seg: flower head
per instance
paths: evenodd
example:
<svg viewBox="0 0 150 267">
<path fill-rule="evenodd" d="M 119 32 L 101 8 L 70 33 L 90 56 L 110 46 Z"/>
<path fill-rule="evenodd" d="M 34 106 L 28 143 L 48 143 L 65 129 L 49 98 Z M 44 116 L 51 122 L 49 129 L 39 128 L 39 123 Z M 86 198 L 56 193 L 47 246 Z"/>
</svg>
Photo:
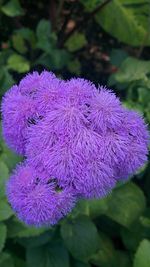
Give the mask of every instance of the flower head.
<svg viewBox="0 0 150 267">
<path fill-rule="evenodd" d="M 28 128 L 35 124 L 36 120 L 38 119 L 38 115 L 36 112 L 35 104 L 34 103 L 31 99 L 24 95 L 24 96 L 20 93 L 19 89 L 17 86 L 13 86 L 5 95 L 3 98 L 2 105 L 2 124 L 3 134 L 5 139 L 7 143 L 10 147 L 11 148 L 20 154 L 24 154 L 26 141 L 27 141 L 27 134 Z"/>
<path fill-rule="evenodd" d="M 121 119 L 123 111 L 123 109 L 119 100 L 112 91 L 105 89 L 107 88 L 100 87 L 97 96 L 93 99 L 92 100 L 90 108 L 90 112 L 88 117 L 91 122 L 92 126 L 93 129 L 99 133 L 103 133 L 105 134 L 107 130 L 112 130 L 121 125 Z"/>
<path fill-rule="evenodd" d="M 19 218 L 29 225 L 33 225 L 37 226 L 55 224 L 69 212 L 70 212 L 73 207 L 75 203 L 75 199 L 72 189 L 68 188 L 58 190 L 56 180 L 55 182 L 52 178 L 48 178 L 44 173 L 37 173 L 34 168 L 25 164 L 19 166 L 11 177 L 7 185 L 7 195 L 10 203 L 17 214 Z"/>
<path fill-rule="evenodd" d="M 29 74 L 21 80 L 20 84 L 11 88 L 4 97 L 2 104 L 3 128 L 3 133 L 7 143 L 12 148 L 26 156 L 26 162 L 18 167 L 10 179 L 7 186 L 7 192 L 8 198 L 13 208 L 21 220 L 30 225 L 34 225 L 38 226 L 51 224 L 55 224 L 73 208 L 76 199 L 81 198 L 101 198 L 108 194 L 115 186 L 117 181 L 126 179 L 144 165 L 147 159 L 149 136 L 146 124 L 143 119 L 138 113 L 127 110 L 122 106 L 120 101 L 113 92 L 102 87 L 97 90 L 95 86 L 89 81 L 82 79 L 72 79 L 68 81 L 59 80 L 52 72 L 43 71 L 40 75 L 36 72 Z"/>
</svg>

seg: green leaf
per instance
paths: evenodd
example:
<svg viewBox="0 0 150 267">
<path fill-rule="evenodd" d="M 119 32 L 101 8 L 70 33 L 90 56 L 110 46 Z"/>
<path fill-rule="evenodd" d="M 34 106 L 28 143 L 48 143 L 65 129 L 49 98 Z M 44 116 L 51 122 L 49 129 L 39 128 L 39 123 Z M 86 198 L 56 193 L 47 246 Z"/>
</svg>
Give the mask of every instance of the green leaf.
<svg viewBox="0 0 150 267">
<path fill-rule="evenodd" d="M 115 80 L 120 83 L 128 83 L 134 81 L 142 80 L 143 79 L 147 79 L 146 74 L 150 73 L 150 61 L 139 60 L 135 58 L 129 57 L 121 64 L 121 66 L 119 70 L 114 76 Z"/>
<path fill-rule="evenodd" d="M 108 206 L 107 202 L 109 201 L 109 197 L 101 199 L 87 200 L 80 200 L 77 204 L 75 208 L 72 213 L 73 217 L 77 215 L 86 215 L 92 218 L 95 218 L 103 214 L 108 210 Z"/>
<path fill-rule="evenodd" d="M 135 222 L 131 228 L 130 226 L 130 229 L 125 228 L 123 227 L 120 232 L 121 234 L 121 236 L 123 243 L 127 249 L 131 251 L 135 251 L 137 248 L 139 244 L 142 240 L 147 234 L 145 231 L 145 230 L 140 224 L 136 222 L 136 224 Z"/>
<path fill-rule="evenodd" d="M 5 196 L 5 185 L 9 175 L 9 171 L 8 168 L 4 162 L 0 161 L 0 198 L 1 198 Z"/>
<path fill-rule="evenodd" d="M 23 27 L 21 29 L 17 30 L 17 34 L 23 38 L 24 40 L 28 41 L 32 48 L 33 49 L 35 48 L 36 42 L 36 37 L 34 31 L 29 28 Z"/>
<path fill-rule="evenodd" d="M 120 41 L 134 46 L 138 46 L 142 44 L 144 40 L 144 45 L 150 45 L 150 35 L 148 34 L 149 30 L 149 4 L 148 0 L 147 2 L 143 0 L 131 0 L 127 2 L 126 0 L 114 0 L 112 1 L 111 1 L 106 5 L 97 13 L 96 18 L 97 21 L 104 29 L 107 32 L 118 39 Z"/>
<path fill-rule="evenodd" d="M 32 248 L 27 249 L 27 267 L 34 267 L 32 266 L 41 267 L 69 267 L 69 256 L 67 251 L 63 245 L 62 244 L 58 244 L 52 243 L 53 244 L 46 245 L 42 247 Z"/>
<path fill-rule="evenodd" d="M 71 221 L 66 221 L 61 227 L 61 234 L 65 244 L 68 249 L 74 258 L 81 260 L 86 260 L 90 258 L 92 254 L 96 252 L 96 251 L 99 247 L 99 238 L 97 230 L 95 226 L 91 220 L 87 217 L 86 216 L 82 216 L 75 219 Z"/>
<path fill-rule="evenodd" d="M 1 71 L 0 76 L 0 89 L 1 87 L 0 95 L 2 96 L 15 82 L 12 76 L 8 71 L 5 66 Z M 3 64 L 5 64 L 4 62 Z"/>
<path fill-rule="evenodd" d="M 115 250 L 112 241 L 104 233 L 100 232 L 99 234 L 101 243 L 101 246 L 99 251 L 91 256 L 90 261 L 93 264 L 100 267 L 117 267 L 113 265 L 116 263 L 116 259 Z"/>
<path fill-rule="evenodd" d="M 150 265 L 150 241 L 146 240 L 145 238 L 140 244 L 135 255 L 133 267 L 149 267 Z"/>
<path fill-rule="evenodd" d="M 30 65 L 29 61 L 28 61 L 23 57 L 17 54 L 12 54 L 8 59 L 7 63 L 8 69 L 10 69 L 19 73 L 21 73 L 28 72 L 30 69 Z"/>
<path fill-rule="evenodd" d="M 132 266 L 129 254 L 126 253 L 126 252 L 119 250 L 121 251 L 117 250 L 115 252 L 115 262 L 116 262 L 114 266 L 113 267 L 119 266 L 124 267 L 130 267 Z"/>
<path fill-rule="evenodd" d="M 84 1 L 86 0 L 80 0 L 80 2 L 84 5 L 85 9 L 85 10 L 89 12 L 98 7 L 98 6 L 104 2 L 104 0 L 91 0 L 93 1 L 89 0 Z"/>
<path fill-rule="evenodd" d="M 20 238 L 27 237 L 25 238 L 29 237 L 33 237 L 38 236 L 43 233 L 45 232 L 46 228 L 41 228 L 29 227 L 22 223 L 21 221 L 17 220 L 17 218 L 12 218 L 6 222 L 7 226 L 8 236 L 10 238 L 18 237 Z"/>
<path fill-rule="evenodd" d="M 35 63 L 35 65 L 40 64 L 40 65 L 44 65 L 46 67 L 50 69 L 57 70 L 58 68 L 58 70 L 63 68 L 68 63 L 69 59 L 69 54 L 63 49 L 61 50 L 57 49 L 53 49 L 50 54 L 44 53 L 39 57 Z"/>
<path fill-rule="evenodd" d="M 11 0 L 3 6 L 1 7 L 1 11 L 6 15 L 11 17 L 20 16 L 24 15 L 24 12 L 18 0 Z"/>
<path fill-rule="evenodd" d="M 38 38 L 37 44 L 37 48 L 39 48 L 48 53 L 50 53 L 52 49 L 52 48 L 56 41 L 56 37 L 54 33 L 51 32 L 51 26 L 49 21 L 44 19 L 42 19 L 39 23 L 36 30 L 37 40 Z"/>
<path fill-rule="evenodd" d="M 145 208 L 145 197 L 143 193 L 140 188 L 136 185 L 132 183 L 127 183 L 120 187 L 115 189 L 112 194 L 112 195 L 108 204 L 108 210 L 105 214 L 112 219 L 122 225 L 127 227 L 131 225 L 134 221 L 136 221 L 143 212 Z"/>
<path fill-rule="evenodd" d="M 139 87 L 138 90 L 139 97 L 138 98 L 139 102 L 145 107 L 149 105 L 150 101 L 150 88 Z"/>
<path fill-rule="evenodd" d="M 15 36 L 14 34 L 12 38 L 13 46 L 19 53 L 20 53 L 24 54 L 27 50 L 23 37 L 19 34 L 15 34 Z"/>
<path fill-rule="evenodd" d="M 0 221 L 3 221 L 7 219 L 13 215 L 13 211 L 12 210 L 6 201 L 7 200 L 1 199 L 0 200 Z"/>
<path fill-rule="evenodd" d="M 0 253 L 0 267 L 14 267 L 13 260 L 11 256 L 12 255 L 10 255 L 7 253 Z"/>
<path fill-rule="evenodd" d="M 80 49 L 86 45 L 87 41 L 84 34 L 76 32 L 72 35 L 71 36 L 67 41 L 66 40 L 65 46 L 70 52 L 74 52 Z"/>
<path fill-rule="evenodd" d="M 5 243 L 6 237 L 7 228 L 6 228 L 5 224 L 1 223 L 0 224 L 0 252 L 1 252 L 3 248 Z"/>
<path fill-rule="evenodd" d="M 50 230 L 40 234 L 38 236 L 34 236 L 26 238 L 18 238 L 17 241 L 23 246 L 28 248 L 31 247 L 38 247 L 42 245 L 46 244 L 51 240 L 54 235 L 54 228 L 50 229 Z"/>
<path fill-rule="evenodd" d="M 2 141 L 2 134 L 0 130 L 0 138 L 1 142 L 0 143 L 2 151 L 1 155 L 0 156 L 0 160 L 4 162 L 6 164 L 10 171 L 15 167 L 17 163 L 19 163 L 22 159 L 22 157 L 16 154 L 9 149 L 5 143 L 3 139 Z"/>
</svg>

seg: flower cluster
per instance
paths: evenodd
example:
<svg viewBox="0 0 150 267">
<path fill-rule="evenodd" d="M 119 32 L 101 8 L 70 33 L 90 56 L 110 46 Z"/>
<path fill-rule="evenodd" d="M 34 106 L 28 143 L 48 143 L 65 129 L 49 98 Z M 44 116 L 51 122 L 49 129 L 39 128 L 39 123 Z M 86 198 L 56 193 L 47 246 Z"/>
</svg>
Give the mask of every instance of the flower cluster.
<svg viewBox="0 0 150 267">
<path fill-rule="evenodd" d="M 141 116 L 136 112 L 127 110 L 121 105 L 120 101 L 112 91 L 102 87 L 97 88 L 90 82 L 86 80 L 74 78 L 68 81 L 60 80 L 51 72 L 44 71 L 40 74 L 35 72 L 24 77 L 19 84 L 12 87 L 5 95 L 2 102 L 3 134 L 8 146 L 25 157 L 25 161 L 18 166 L 10 178 L 7 185 L 7 195 L 10 203 L 20 219 L 30 225 L 34 225 L 39 226 L 43 225 L 54 224 L 69 212 L 70 212 L 79 198 L 101 198 L 108 194 L 115 186 L 117 181 L 126 179 L 141 167 L 146 162 L 147 158 L 149 137 L 146 124 Z"/>
</svg>

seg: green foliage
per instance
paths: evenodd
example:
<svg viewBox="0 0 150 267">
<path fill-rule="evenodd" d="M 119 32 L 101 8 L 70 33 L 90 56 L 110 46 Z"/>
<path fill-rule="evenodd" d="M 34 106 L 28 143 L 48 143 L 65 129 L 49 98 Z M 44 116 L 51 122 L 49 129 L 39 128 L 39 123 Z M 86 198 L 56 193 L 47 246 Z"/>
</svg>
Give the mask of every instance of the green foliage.
<svg viewBox="0 0 150 267">
<path fill-rule="evenodd" d="M 5 195 L 5 185 L 9 175 L 9 170 L 7 166 L 4 162 L 0 161 L 0 171 L 1 169 L 0 178 L 0 198 L 4 197 Z"/>
<path fill-rule="evenodd" d="M 115 189 L 112 194 L 112 196 L 108 204 L 108 211 L 106 212 L 107 216 L 114 220 L 120 224 L 127 227 L 129 226 L 136 221 L 138 217 L 142 214 L 146 206 L 145 199 L 143 192 L 141 191 L 139 187 L 132 183 L 127 183 L 125 185 Z"/>
<path fill-rule="evenodd" d="M 135 58 L 127 57 L 122 63 L 118 72 L 114 75 L 115 79 L 118 83 L 129 83 L 135 81 L 141 80 L 143 81 L 147 81 L 147 74 L 149 74 L 150 72 L 150 61 L 139 60 Z"/>
<path fill-rule="evenodd" d="M 28 72 L 30 70 L 30 66 L 28 61 L 23 57 L 21 55 L 13 54 L 8 58 L 8 63 L 7 61 L 8 65 L 7 64 L 8 68 L 9 69 L 19 72 L 17 73 L 21 73 Z"/>
<path fill-rule="evenodd" d="M 61 230 L 61 234 L 65 244 L 66 245 L 68 249 L 75 258 L 81 260 L 88 260 L 93 253 L 98 249 L 99 245 L 99 239 L 96 228 L 92 221 L 87 217 L 80 217 L 71 221 L 67 221 L 63 224 L 62 225 Z M 80 242 L 80 247 L 79 245 Z"/>
<path fill-rule="evenodd" d="M 20 4 L 18 0 L 10 0 L 10 1 L 5 4 L 5 5 L 1 7 L 1 11 L 6 15 L 11 17 L 20 16 L 24 14 L 23 9 L 22 9 Z"/>
<path fill-rule="evenodd" d="M 0 221 L 2 221 L 6 220 L 10 217 L 11 217 L 13 213 L 12 210 L 8 204 L 5 199 L 0 199 Z"/>
<path fill-rule="evenodd" d="M 150 122 L 150 26 L 150 4 L 148 0 L 115 0 L 111 1 L 107 0 L 53 1 L 41 1 L 0 0 L 0 100 L 8 89 L 29 71 L 47 69 L 67 79 L 73 76 L 79 76 L 90 79 L 98 84 L 107 84 L 114 89 L 121 98 L 125 106 L 138 111 L 144 115 L 147 122 Z M 148 163 L 134 175 L 134 182 L 120 183 L 113 192 L 103 199 L 89 200 L 80 200 L 70 215 L 63 220 L 56 226 L 41 228 L 28 227 L 17 219 L 6 199 L 5 186 L 10 175 L 18 162 L 22 161 L 22 157 L 17 155 L 7 147 L 0 133 L 0 267 L 108 267 L 150 267 L 150 180 L 149 175 L 150 167 Z"/>
<path fill-rule="evenodd" d="M 0 252 L 1 252 L 4 246 L 6 238 L 6 233 L 7 229 L 5 225 L 6 224 L 0 223 Z"/>
<path fill-rule="evenodd" d="M 27 267 L 31 267 L 35 266 L 40 267 L 69 267 L 69 256 L 67 251 L 65 247 L 60 243 L 54 243 L 41 247 L 33 248 L 29 248 L 27 251 Z"/>
<path fill-rule="evenodd" d="M 9 266 L 10 267 L 14 267 L 13 260 L 10 254 L 6 253 L 1 253 L 0 256 L 0 267 L 8 267 Z"/>
<path fill-rule="evenodd" d="M 141 44 L 146 37 L 145 45 L 150 45 L 150 36 L 148 35 L 149 27 L 149 14 L 150 8 L 149 3 L 148 1 L 140 0 L 132 0 L 128 1 L 124 0 L 123 1 L 117 0 L 113 0 L 107 5 L 96 15 L 96 19 L 99 24 L 108 32 L 113 36 L 117 38 L 118 40 L 134 46 L 137 46 Z"/>
<path fill-rule="evenodd" d="M 144 239 L 140 244 L 135 255 L 133 267 L 149 267 L 150 265 L 150 242 L 148 240 Z"/>
<path fill-rule="evenodd" d="M 75 52 L 75 51 L 80 49 L 84 47 L 85 46 L 87 42 L 84 34 L 75 32 L 68 40 L 65 45 L 70 52 Z"/>
</svg>

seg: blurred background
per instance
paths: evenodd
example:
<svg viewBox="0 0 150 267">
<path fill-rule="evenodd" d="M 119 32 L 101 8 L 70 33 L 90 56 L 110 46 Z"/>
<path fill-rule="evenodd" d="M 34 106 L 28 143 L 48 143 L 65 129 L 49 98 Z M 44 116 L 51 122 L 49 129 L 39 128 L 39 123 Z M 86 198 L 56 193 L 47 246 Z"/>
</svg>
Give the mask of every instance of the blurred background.
<svg viewBox="0 0 150 267">
<path fill-rule="evenodd" d="M 0 99 L 9 88 L 20 80 L 27 72 L 35 70 L 40 71 L 44 69 L 54 71 L 57 75 L 66 79 L 73 77 L 82 77 L 93 81 L 96 85 L 101 84 L 113 89 L 127 107 L 140 111 L 145 117 L 146 122 L 150 123 L 150 0 L 49 0 L 0 0 Z M 80 201 L 71 214 L 57 225 L 51 228 L 43 228 L 37 229 L 27 227 L 16 219 L 5 197 L 5 184 L 12 170 L 21 159 L 9 150 L 0 136 L 0 267 L 128 267 L 150 267 L 150 165 L 146 165 L 133 177 L 132 181 L 119 186 L 104 200 Z"/>
</svg>

